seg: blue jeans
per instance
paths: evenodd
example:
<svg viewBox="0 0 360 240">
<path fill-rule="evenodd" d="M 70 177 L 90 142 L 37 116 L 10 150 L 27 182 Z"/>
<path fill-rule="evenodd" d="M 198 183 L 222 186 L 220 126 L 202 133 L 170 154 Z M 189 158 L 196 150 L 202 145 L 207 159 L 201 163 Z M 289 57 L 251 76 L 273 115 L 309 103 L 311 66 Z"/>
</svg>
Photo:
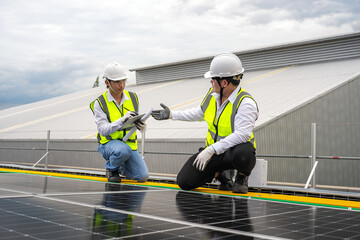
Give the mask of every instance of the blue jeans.
<svg viewBox="0 0 360 240">
<path fill-rule="evenodd" d="M 120 174 L 125 176 L 131 179 L 136 180 L 140 182 L 144 182 L 148 179 L 149 175 L 148 169 L 143 159 L 138 151 L 133 151 L 127 144 L 122 141 L 118 140 L 112 140 L 104 144 L 99 144 L 98 149 L 100 153 L 104 158 L 106 160 L 105 167 L 106 170 L 114 171 L 118 171 Z"/>
</svg>

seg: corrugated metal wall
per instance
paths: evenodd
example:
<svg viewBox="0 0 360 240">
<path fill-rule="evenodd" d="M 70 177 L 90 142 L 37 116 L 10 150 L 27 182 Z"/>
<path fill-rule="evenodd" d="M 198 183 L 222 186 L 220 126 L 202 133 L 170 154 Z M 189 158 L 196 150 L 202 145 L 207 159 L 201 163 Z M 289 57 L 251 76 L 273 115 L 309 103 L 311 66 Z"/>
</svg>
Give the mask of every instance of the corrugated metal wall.
<svg viewBox="0 0 360 240">
<path fill-rule="evenodd" d="M 211 60 L 210 58 L 209 60 L 197 61 L 192 62 L 188 63 L 176 64 L 155 68 L 140 70 L 136 70 L 136 83 L 138 84 L 154 82 L 170 81 L 173 80 L 191 78 L 201 76 L 207 71 L 208 71 Z"/>
<path fill-rule="evenodd" d="M 358 77 L 333 91 L 298 109 L 270 123 L 255 131 L 255 137 L 258 145 L 257 154 L 285 155 L 311 155 L 311 123 L 317 123 L 317 156 L 333 156 L 360 157 L 360 150 L 359 146 L 360 136 L 360 77 Z M 320 159 L 317 169 L 317 184 L 360 187 L 360 160 Z M 305 183 L 311 170 L 311 159 L 285 158 L 272 158 L 267 160 L 269 161 L 269 169 L 268 180 L 271 181 Z"/>
<path fill-rule="evenodd" d="M 273 47 L 234 53 L 239 56 L 246 70 L 262 69 L 283 66 L 287 66 L 295 64 L 300 64 L 358 57 L 360 56 L 360 33 L 357 33 L 344 36 L 335 37 L 312 41 L 284 45 Z M 197 59 L 161 65 L 152 66 L 143 68 L 131 69 L 131 71 L 136 71 L 136 80 L 137 84 L 175 80 L 202 76 L 209 68 L 212 57 Z"/>
</svg>

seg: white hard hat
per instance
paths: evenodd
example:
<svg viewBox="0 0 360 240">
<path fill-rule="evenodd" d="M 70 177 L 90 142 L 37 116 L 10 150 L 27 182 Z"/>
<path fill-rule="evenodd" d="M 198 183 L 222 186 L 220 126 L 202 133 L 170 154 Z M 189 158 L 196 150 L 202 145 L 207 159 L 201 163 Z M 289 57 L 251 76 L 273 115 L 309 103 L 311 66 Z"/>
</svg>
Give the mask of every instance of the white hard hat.
<svg viewBox="0 0 360 240">
<path fill-rule="evenodd" d="M 114 62 L 107 64 L 104 71 L 104 75 L 103 77 L 114 81 L 123 80 L 128 78 L 128 76 L 124 67 L 121 65 L 115 62 Z"/>
<path fill-rule="evenodd" d="M 206 72 L 204 75 L 205 78 L 221 77 L 227 77 L 236 76 L 244 72 L 245 69 L 242 66 L 242 64 L 240 60 L 235 54 L 231 53 L 220 53 L 214 57 L 210 65 L 210 71 Z"/>
</svg>

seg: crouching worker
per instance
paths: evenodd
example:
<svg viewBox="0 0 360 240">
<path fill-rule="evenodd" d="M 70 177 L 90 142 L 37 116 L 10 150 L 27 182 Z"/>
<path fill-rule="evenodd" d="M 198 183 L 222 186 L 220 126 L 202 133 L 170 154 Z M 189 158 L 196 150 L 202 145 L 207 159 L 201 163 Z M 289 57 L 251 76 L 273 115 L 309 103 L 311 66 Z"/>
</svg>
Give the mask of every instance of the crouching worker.
<svg viewBox="0 0 360 240">
<path fill-rule="evenodd" d="M 248 178 L 255 165 L 256 161 L 255 151 L 256 147 L 253 131 L 256 119 L 258 118 L 258 109 L 255 101 L 250 94 L 240 87 L 240 81 L 243 76 L 244 69 L 240 60 L 237 56 L 231 53 L 223 53 L 215 56 L 210 65 L 210 70 L 203 76 L 209 79 L 212 86 L 203 100 L 200 106 L 182 111 L 172 111 L 162 103 L 163 110 L 156 110 L 152 112 L 152 116 L 158 120 L 168 119 L 190 121 L 206 121 L 208 125 L 208 131 L 206 139 L 206 148 L 199 149 L 199 152 L 192 156 L 185 164 L 177 175 L 177 183 L 179 187 L 185 190 L 190 190 L 201 186 L 215 178 L 221 182 L 220 189 L 244 194 L 248 192 Z M 237 172 L 234 183 L 232 173 L 235 168 Z"/>
<path fill-rule="evenodd" d="M 105 67 L 104 76 L 106 86 L 108 90 L 91 103 L 90 107 L 93 112 L 98 131 L 97 138 L 99 143 L 98 150 L 106 161 L 105 166 L 106 172 L 106 176 L 109 182 L 122 182 L 119 174 L 140 182 L 145 182 L 149 176 L 148 170 L 146 164 L 137 149 L 137 137 L 136 132 L 125 142 L 121 140 L 132 128 L 122 129 L 124 122 L 130 118 L 138 114 L 138 110 L 139 106 L 138 99 L 136 94 L 125 90 L 127 75 L 125 69 L 117 63 L 110 63 Z M 139 119 L 135 124 L 138 130 L 142 131 L 146 128 L 146 124 Z"/>
</svg>

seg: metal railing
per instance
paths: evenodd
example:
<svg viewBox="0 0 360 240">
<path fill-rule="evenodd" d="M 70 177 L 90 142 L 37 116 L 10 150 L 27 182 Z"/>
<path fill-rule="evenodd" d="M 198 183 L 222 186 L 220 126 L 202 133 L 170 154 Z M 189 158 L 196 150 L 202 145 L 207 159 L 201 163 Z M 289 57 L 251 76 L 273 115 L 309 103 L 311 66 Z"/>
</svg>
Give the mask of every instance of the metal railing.
<svg viewBox="0 0 360 240">
<path fill-rule="evenodd" d="M 317 147 L 316 143 L 317 139 L 317 124 L 312 122 L 311 127 L 311 155 L 292 155 L 270 154 L 257 154 L 257 158 L 275 158 L 298 159 L 311 159 L 310 171 L 304 188 L 308 188 L 311 183 L 311 188 L 316 189 L 316 172 L 318 165 L 319 160 L 329 159 L 344 160 L 360 160 L 360 157 L 334 156 L 317 155 Z M 47 133 L 46 145 L 45 148 L 33 147 L 25 148 L 27 147 L 6 147 L 0 146 L 0 149 L 15 150 L 40 150 L 45 152 L 32 166 L 32 168 L 36 167 L 39 163 L 41 163 L 45 160 L 44 166 L 46 170 L 48 167 L 48 158 L 50 152 L 62 152 L 60 151 L 69 152 L 81 152 L 94 153 L 98 151 L 94 149 L 76 149 L 53 148 L 49 147 L 50 143 L 50 136 L 51 131 L 49 130 Z M 157 155 L 171 155 L 186 156 L 190 156 L 194 154 L 194 152 L 179 152 L 157 151 L 145 151 L 146 143 L 145 132 L 143 132 L 141 140 L 141 156 L 156 154 Z"/>
</svg>

